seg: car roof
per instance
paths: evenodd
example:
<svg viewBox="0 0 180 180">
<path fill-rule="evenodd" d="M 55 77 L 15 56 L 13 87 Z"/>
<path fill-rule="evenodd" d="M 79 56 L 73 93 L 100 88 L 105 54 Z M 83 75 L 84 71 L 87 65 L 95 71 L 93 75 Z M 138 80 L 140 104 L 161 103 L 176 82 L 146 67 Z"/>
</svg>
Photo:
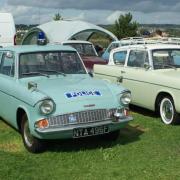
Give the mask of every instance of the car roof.
<svg viewBox="0 0 180 180">
<path fill-rule="evenodd" d="M 123 50 L 128 49 L 142 48 L 140 49 L 147 49 L 151 50 L 156 49 L 180 49 L 180 45 L 170 44 L 164 44 L 160 43 L 158 44 L 139 44 L 133 45 L 121 46 L 115 49 Z"/>
<path fill-rule="evenodd" d="M 161 44 L 149 44 L 145 45 L 146 48 L 151 49 L 180 49 L 180 45 L 170 44 L 163 44 L 159 43 Z"/>
<path fill-rule="evenodd" d="M 115 41 L 112 41 L 111 44 L 117 43 L 121 43 L 121 41 L 119 40 Z"/>
<path fill-rule="evenodd" d="M 126 38 L 128 39 L 123 39 L 115 41 L 112 41 L 111 44 L 118 44 L 123 46 L 127 45 L 138 44 L 143 44 L 144 42 L 142 38 L 141 39 L 135 38 L 137 39 L 133 38 L 135 39 L 130 39 Z"/>
<path fill-rule="evenodd" d="M 73 48 L 68 46 L 58 45 L 16 45 L 18 46 L 13 46 L 2 48 L 0 48 L 0 51 L 13 51 L 17 53 L 31 52 L 46 51 L 77 51 Z"/>
</svg>

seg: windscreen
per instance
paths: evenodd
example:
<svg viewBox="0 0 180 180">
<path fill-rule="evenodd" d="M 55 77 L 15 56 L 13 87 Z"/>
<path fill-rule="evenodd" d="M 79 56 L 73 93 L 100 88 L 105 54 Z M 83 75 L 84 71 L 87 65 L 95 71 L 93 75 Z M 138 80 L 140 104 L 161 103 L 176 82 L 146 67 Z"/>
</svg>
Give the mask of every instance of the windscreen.
<svg viewBox="0 0 180 180">
<path fill-rule="evenodd" d="M 85 74 L 86 72 L 84 67 L 77 53 L 73 51 L 72 52 L 68 51 L 63 51 L 65 52 L 59 51 L 55 51 L 57 52 L 40 52 L 26 53 L 20 54 L 19 61 L 19 76 L 20 78 L 32 76 L 38 76 L 45 75 L 50 76 L 48 75 L 63 74 Z"/>
</svg>

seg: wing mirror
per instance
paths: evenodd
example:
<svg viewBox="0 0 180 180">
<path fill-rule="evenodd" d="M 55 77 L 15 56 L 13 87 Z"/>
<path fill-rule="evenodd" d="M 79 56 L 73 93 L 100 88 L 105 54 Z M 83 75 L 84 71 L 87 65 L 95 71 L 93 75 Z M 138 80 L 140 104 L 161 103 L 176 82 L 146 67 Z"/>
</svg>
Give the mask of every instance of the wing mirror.
<svg viewBox="0 0 180 180">
<path fill-rule="evenodd" d="M 150 63 L 144 63 L 144 68 L 147 70 L 151 68 L 152 67 L 148 64 Z"/>
</svg>

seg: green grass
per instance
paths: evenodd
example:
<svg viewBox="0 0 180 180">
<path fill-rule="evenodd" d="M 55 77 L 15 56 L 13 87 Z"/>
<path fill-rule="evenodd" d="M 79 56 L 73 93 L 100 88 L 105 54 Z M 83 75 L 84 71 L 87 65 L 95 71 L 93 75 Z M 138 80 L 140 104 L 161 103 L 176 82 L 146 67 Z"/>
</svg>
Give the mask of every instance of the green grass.
<svg viewBox="0 0 180 180">
<path fill-rule="evenodd" d="M 68 179 L 82 180 L 121 179 L 160 179 L 164 180 L 173 179 L 180 179 L 180 126 L 167 126 L 162 123 L 159 118 L 153 116 L 153 114 L 145 111 L 145 114 L 136 110 L 134 113 L 133 111 L 134 121 L 129 124 L 129 126 L 121 131 L 119 139 L 114 142 L 108 142 L 99 138 L 91 138 L 76 140 L 59 141 L 49 143 L 47 150 L 43 153 L 39 154 L 32 154 L 26 151 L 23 146 L 20 134 L 2 121 L 0 121 L 0 180 L 13 179 L 21 180 L 44 179 L 42 180 L 51 179 Z"/>
</svg>

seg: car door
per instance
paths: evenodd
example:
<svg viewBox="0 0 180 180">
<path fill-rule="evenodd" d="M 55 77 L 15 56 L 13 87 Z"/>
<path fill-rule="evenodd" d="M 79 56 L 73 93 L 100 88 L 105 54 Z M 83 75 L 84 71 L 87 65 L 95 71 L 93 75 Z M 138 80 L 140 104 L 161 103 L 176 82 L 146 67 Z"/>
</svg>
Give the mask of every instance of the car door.
<svg viewBox="0 0 180 180">
<path fill-rule="evenodd" d="M 151 97 L 151 85 L 152 84 L 148 83 L 148 79 L 150 79 L 152 75 L 152 71 L 150 67 L 149 55 L 147 50 L 145 49 L 133 49 L 129 51 L 129 55 L 125 66 L 124 69 L 121 69 L 119 78 L 120 82 L 122 85 L 130 90 L 132 94 L 132 104 L 133 104 L 151 109 L 152 109 L 153 103 L 154 105 L 153 100 Z"/>
<path fill-rule="evenodd" d="M 8 51 L 9 52 L 1 52 L 0 71 L 0 116 L 6 120 L 10 122 L 9 120 L 13 119 L 13 117 L 16 117 L 14 108 L 15 98 L 13 95 L 14 84 L 15 80 L 14 76 L 15 68 L 15 61 L 13 53 Z"/>
</svg>

